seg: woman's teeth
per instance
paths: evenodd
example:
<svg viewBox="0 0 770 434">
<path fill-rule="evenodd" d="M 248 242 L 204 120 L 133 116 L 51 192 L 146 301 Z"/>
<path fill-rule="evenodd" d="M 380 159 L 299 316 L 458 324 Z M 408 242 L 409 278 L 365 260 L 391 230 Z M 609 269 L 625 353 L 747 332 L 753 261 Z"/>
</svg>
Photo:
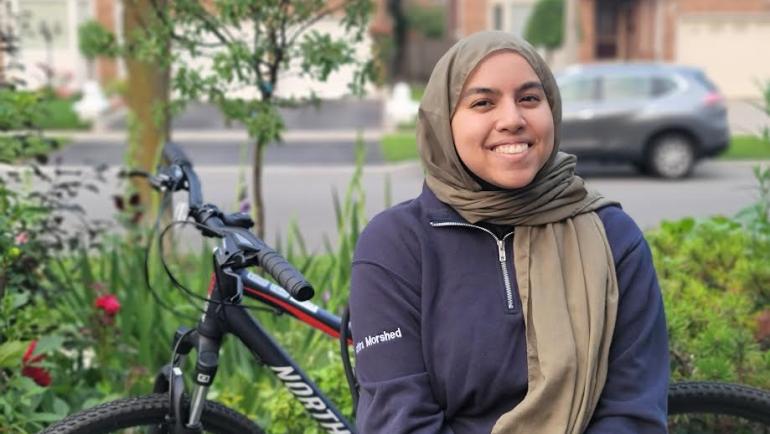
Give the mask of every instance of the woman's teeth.
<svg viewBox="0 0 770 434">
<path fill-rule="evenodd" d="M 518 144 L 502 145 L 496 146 L 493 150 L 494 152 L 508 154 L 517 154 L 525 152 L 528 148 L 528 144 L 524 143 Z"/>
</svg>

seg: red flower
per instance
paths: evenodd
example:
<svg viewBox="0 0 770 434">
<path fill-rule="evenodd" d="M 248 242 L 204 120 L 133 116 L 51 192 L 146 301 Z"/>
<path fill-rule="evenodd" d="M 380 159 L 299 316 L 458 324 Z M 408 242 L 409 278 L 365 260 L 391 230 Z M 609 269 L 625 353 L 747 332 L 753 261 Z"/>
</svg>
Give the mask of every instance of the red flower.
<svg viewBox="0 0 770 434">
<path fill-rule="evenodd" d="M 95 300 L 95 307 L 103 310 L 106 315 L 112 317 L 116 315 L 119 311 L 121 307 L 120 303 L 116 296 L 111 294 L 106 294 L 99 297 Z"/>
<path fill-rule="evenodd" d="M 20 233 L 16 235 L 14 240 L 16 245 L 18 246 L 26 244 L 29 240 L 29 235 L 26 231 Z"/>
<path fill-rule="evenodd" d="M 45 356 L 40 354 L 33 357 L 32 355 L 36 347 L 37 341 L 33 339 L 30 343 L 25 353 L 22 358 L 22 375 L 32 379 L 39 385 L 43 387 L 46 387 L 50 385 L 52 380 L 50 373 L 44 368 L 32 365 L 43 360 Z"/>
</svg>

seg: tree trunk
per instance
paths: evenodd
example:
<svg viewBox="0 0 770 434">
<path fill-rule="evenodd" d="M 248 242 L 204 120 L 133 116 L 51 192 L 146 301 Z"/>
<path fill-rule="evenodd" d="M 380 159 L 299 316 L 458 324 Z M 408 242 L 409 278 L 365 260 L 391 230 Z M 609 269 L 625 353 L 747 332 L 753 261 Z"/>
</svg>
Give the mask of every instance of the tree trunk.
<svg viewBox="0 0 770 434">
<path fill-rule="evenodd" d="M 142 61 L 128 54 L 124 59 L 128 73 L 126 103 L 134 117 L 136 130 L 129 134 L 130 140 L 128 163 L 131 167 L 153 173 L 158 155 L 164 141 L 169 139 L 169 120 L 167 108 L 163 110 L 164 116 L 159 122 L 155 118 L 156 107 L 160 104 L 168 107 L 170 71 L 155 64 Z M 152 0 L 129 0 L 124 3 L 123 20 L 124 35 L 129 46 L 132 45 L 132 39 L 140 37 L 143 23 L 150 23 L 154 16 Z M 151 188 L 145 179 L 133 178 L 132 182 L 139 195 L 144 221 L 151 221 L 154 217 L 151 212 Z M 164 4 L 163 0 L 159 4 Z"/>
<path fill-rule="evenodd" d="M 264 239 L 265 231 L 265 227 L 264 208 L 262 192 L 262 174 L 263 154 L 266 143 L 257 142 L 255 146 L 252 173 L 252 192 L 253 202 L 252 206 L 255 223 L 255 232 L 260 239 Z"/>
</svg>

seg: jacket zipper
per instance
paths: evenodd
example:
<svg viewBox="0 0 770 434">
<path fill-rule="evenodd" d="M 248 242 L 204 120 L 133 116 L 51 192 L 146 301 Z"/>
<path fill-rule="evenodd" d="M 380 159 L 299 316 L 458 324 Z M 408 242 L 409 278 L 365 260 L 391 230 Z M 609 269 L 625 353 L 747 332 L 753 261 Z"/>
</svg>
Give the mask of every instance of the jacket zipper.
<svg viewBox="0 0 770 434">
<path fill-rule="evenodd" d="M 515 311 L 514 306 L 512 289 L 510 277 L 506 265 L 506 255 L 504 243 L 505 240 L 515 232 L 510 232 L 503 237 L 503 239 L 499 239 L 494 233 L 487 229 L 482 227 L 467 223 L 455 222 L 430 222 L 431 227 L 445 227 L 449 226 L 475 228 L 484 231 L 493 237 L 497 244 L 497 251 L 504 282 L 507 307 L 509 311 Z"/>
</svg>

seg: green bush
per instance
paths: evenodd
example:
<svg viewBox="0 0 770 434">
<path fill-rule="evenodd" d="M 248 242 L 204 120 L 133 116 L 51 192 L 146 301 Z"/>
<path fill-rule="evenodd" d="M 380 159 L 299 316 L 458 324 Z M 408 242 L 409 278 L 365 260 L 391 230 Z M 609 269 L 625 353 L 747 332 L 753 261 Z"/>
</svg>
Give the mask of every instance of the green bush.
<svg viewBox="0 0 770 434">
<path fill-rule="evenodd" d="M 78 28 L 78 37 L 79 49 L 85 58 L 92 59 L 101 56 L 112 58 L 116 57 L 119 53 L 119 48 L 114 34 L 96 20 L 92 20 L 84 23 Z"/>
<path fill-rule="evenodd" d="M 539 0 L 535 5 L 534 10 L 527 23 L 525 31 L 525 38 L 532 44 L 536 46 L 541 46 L 551 50 L 555 49 L 561 46 L 563 40 L 564 26 L 564 0 Z"/>
<path fill-rule="evenodd" d="M 420 33 L 428 39 L 440 39 L 444 36 L 445 30 L 445 22 L 446 18 L 444 8 L 440 6 L 425 6 L 411 5 L 406 12 L 406 16 L 408 27 Z"/>
<path fill-rule="evenodd" d="M 770 227 L 767 211 L 767 195 L 763 193 L 759 202 L 735 218 L 717 217 L 699 220 L 688 218 L 674 222 L 664 222 L 659 229 L 646 234 L 653 252 L 666 306 L 670 341 L 672 380 L 714 380 L 736 382 L 770 389 L 770 350 L 758 332 L 758 317 L 770 308 Z M 757 170 L 761 191 L 766 191 L 770 181 L 770 170 Z"/>
</svg>

